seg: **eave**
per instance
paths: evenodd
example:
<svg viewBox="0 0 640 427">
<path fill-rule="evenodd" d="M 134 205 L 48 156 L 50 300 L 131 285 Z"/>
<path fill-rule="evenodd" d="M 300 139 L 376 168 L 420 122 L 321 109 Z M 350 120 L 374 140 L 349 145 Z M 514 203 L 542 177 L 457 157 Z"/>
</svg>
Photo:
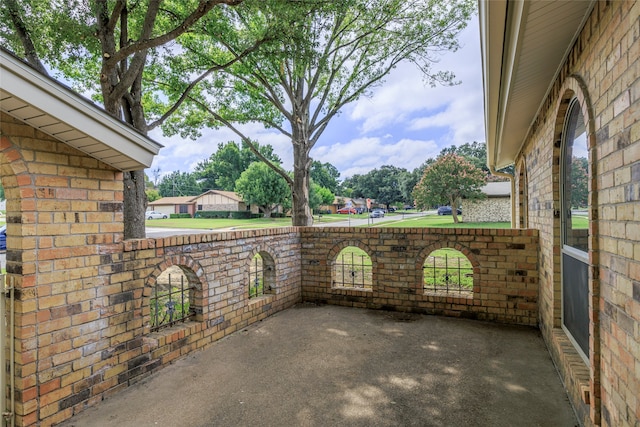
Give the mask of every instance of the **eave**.
<svg viewBox="0 0 640 427">
<path fill-rule="evenodd" d="M 58 82 L 38 72 L 21 60 L 3 49 L 0 49 L 0 110 L 19 120 L 24 122 L 64 143 L 77 149 L 121 171 L 139 170 L 150 166 L 153 159 L 162 146 L 127 124 L 115 118 L 99 107 Z"/>
<path fill-rule="evenodd" d="M 479 11 L 485 111 L 485 127 L 487 146 L 487 162 L 492 171 L 513 164 L 540 109 L 567 56 L 593 8 L 596 0 L 511 1 L 505 0 L 479 0 Z"/>
</svg>

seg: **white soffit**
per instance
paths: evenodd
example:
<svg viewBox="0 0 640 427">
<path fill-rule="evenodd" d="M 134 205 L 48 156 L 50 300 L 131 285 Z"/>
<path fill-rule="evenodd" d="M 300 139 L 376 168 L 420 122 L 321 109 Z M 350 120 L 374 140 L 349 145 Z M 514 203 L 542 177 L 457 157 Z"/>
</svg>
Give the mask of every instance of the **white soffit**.
<svg viewBox="0 0 640 427">
<path fill-rule="evenodd" d="M 121 171 L 139 170 L 149 167 L 162 146 L 139 132 L 127 124 L 118 120 L 96 105 L 56 81 L 41 74 L 16 57 L 0 48 L 0 110 L 109 165 Z"/>
<path fill-rule="evenodd" d="M 549 90 L 593 7 L 595 0 L 542 0 L 530 1 L 480 0 L 479 4 L 485 99 L 485 121 L 489 166 L 499 169 L 513 163 L 536 116 Z"/>
</svg>

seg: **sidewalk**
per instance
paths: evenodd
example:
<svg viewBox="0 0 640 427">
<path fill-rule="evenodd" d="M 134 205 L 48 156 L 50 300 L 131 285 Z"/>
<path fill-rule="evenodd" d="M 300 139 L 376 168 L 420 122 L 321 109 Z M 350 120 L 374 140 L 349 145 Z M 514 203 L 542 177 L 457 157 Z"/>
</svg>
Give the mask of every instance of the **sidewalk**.
<svg viewBox="0 0 640 427">
<path fill-rule="evenodd" d="M 67 427 L 100 426 L 182 426 L 493 426 L 573 426 L 578 425 L 540 334 L 536 329 L 501 325 L 469 320 L 330 306 L 319 306 L 303 304 L 280 313 L 220 341 L 205 350 L 185 358 L 74 417 L 63 425 Z"/>
</svg>

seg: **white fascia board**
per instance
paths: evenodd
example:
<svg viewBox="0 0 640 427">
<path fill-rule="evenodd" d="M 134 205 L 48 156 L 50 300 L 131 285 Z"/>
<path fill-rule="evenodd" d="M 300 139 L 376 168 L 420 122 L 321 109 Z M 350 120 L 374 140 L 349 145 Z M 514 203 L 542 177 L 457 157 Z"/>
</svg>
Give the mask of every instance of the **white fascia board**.
<svg viewBox="0 0 640 427">
<path fill-rule="evenodd" d="M 150 166 L 154 156 L 158 153 L 162 145 L 150 139 L 123 122 L 118 120 L 91 102 L 85 99 L 68 88 L 36 71 L 20 60 L 0 49 L 0 68 L 2 72 L 0 76 L 0 84 L 3 90 L 37 108 L 47 114 L 92 137 L 111 148 L 134 160 L 139 162 L 146 167 Z"/>
</svg>

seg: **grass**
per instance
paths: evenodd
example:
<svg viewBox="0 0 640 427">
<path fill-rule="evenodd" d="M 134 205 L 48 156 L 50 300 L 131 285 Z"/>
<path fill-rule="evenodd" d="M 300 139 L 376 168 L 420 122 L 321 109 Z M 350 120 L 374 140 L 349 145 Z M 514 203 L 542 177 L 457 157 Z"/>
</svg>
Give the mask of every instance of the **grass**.
<svg viewBox="0 0 640 427">
<path fill-rule="evenodd" d="M 469 260 L 460 252 L 454 249 L 448 248 L 444 248 L 432 252 L 425 261 L 424 266 L 424 283 L 426 288 L 436 290 L 444 289 L 465 290 L 471 290 L 473 286 L 472 266 Z"/>
<path fill-rule="evenodd" d="M 224 229 L 229 228 L 238 229 L 261 228 L 286 227 L 293 225 L 290 217 L 284 218 L 265 218 L 243 219 L 182 218 L 174 218 L 150 220 L 145 221 L 146 227 L 167 228 L 198 229 Z M 319 218 L 316 214 L 314 217 L 314 223 L 329 223 L 347 219 L 345 215 L 323 215 Z"/>
<path fill-rule="evenodd" d="M 370 256 L 363 250 L 357 247 L 350 246 L 343 249 L 339 254 L 334 265 L 333 280 L 333 286 L 360 288 L 371 289 L 372 285 L 372 262 Z"/>
<path fill-rule="evenodd" d="M 456 224 L 453 221 L 453 216 L 448 216 L 429 215 L 403 220 L 398 218 L 390 217 L 388 221 L 375 225 L 378 227 L 407 227 L 422 228 L 426 227 L 465 228 L 511 228 L 511 222 L 490 222 L 474 223 L 460 222 Z"/>
</svg>

